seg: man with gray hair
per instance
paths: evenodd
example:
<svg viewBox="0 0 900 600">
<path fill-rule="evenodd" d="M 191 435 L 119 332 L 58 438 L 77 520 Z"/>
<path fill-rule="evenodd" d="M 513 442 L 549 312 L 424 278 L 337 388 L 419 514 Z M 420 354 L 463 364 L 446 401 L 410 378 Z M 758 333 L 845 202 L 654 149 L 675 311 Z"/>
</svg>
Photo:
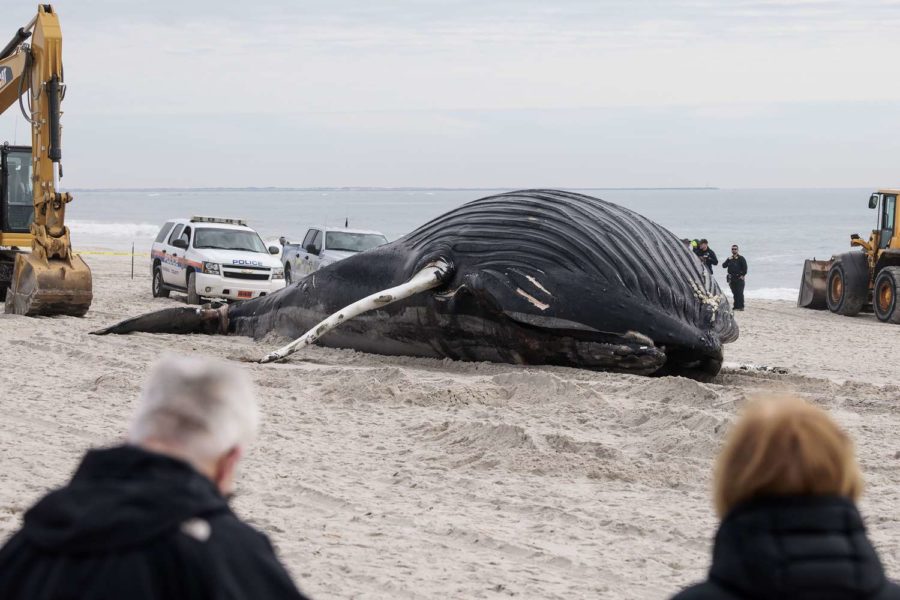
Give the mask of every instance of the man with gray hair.
<svg viewBox="0 0 900 600">
<path fill-rule="evenodd" d="M 304 598 L 276 557 L 267 537 L 240 521 L 228 507 L 226 498 L 233 493 L 235 469 L 244 451 L 254 439 L 260 418 L 250 380 L 240 368 L 196 357 L 168 357 L 152 370 L 131 423 L 127 445 L 88 451 L 69 484 L 47 495 L 25 514 L 23 527 L 0 550 L 0 598 L 7 600 L 42 598 L 114 598 L 147 599 L 193 598 Z"/>
</svg>

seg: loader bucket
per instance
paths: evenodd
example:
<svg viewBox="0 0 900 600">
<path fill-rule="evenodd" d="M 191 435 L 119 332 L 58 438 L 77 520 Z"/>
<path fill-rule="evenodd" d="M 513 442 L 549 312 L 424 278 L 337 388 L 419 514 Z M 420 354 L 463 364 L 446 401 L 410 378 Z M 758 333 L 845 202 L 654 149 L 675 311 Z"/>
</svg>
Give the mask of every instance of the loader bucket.
<svg viewBox="0 0 900 600">
<path fill-rule="evenodd" d="M 37 255 L 30 253 L 19 253 L 15 258 L 12 282 L 6 296 L 5 313 L 33 316 L 42 315 L 60 315 L 83 316 L 88 310 L 92 301 L 92 276 L 89 268 L 79 255 L 72 255 L 71 259 L 58 259 L 41 260 Z"/>
<path fill-rule="evenodd" d="M 827 308 L 826 290 L 827 280 L 827 275 L 832 262 L 831 260 L 806 260 L 804 265 L 797 306 L 812 309 L 819 310 L 823 310 Z"/>
</svg>

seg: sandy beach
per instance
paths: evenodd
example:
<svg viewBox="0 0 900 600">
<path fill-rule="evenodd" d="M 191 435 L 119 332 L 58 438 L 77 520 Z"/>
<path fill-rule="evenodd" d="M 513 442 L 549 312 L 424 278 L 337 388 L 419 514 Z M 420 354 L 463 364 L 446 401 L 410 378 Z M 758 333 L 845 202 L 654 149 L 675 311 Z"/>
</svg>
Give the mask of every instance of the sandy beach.
<svg viewBox="0 0 900 600">
<path fill-rule="evenodd" d="M 245 461 L 234 506 L 237 513 L 268 534 L 300 587 L 314 598 L 662 598 L 705 575 L 716 523 L 709 494 L 711 466 L 724 433 L 747 398 L 760 393 L 797 393 L 830 410 L 855 439 L 868 486 L 860 507 L 890 577 L 900 577 L 900 395 L 894 363 L 900 352 L 900 329 L 879 323 L 871 315 L 849 318 L 798 309 L 791 302 L 749 300 L 747 311 L 737 314 L 742 338 L 725 350 L 729 367 L 711 384 L 676 378 L 649 378 L 575 370 L 372 356 L 351 351 L 308 348 L 281 365 L 253 365 L 239 359 L 262 356 L 276 345 L 239 337 L 149 335 L 90 337 L 87 332 L 129 316 L 182 303 L 184 298 L 152 299 L 146 261 L 140 258 L 132 281 L 129 257 L 86 255 L 94 274 L 94 303 L 86 318 L 0 316 L 0 454 L 0 538 L 4 539 L 20 525 L 24 511 L 45 492 L 67 481 L 86 448 L 119 443 L 149 364 L 164 353 L 200 353 L 232 361 L 234 368 L 246 369 L 256 382 L 264 417 L 262 435 Z M 788 373 L 740 369 L 748 364 L 786 369 Z"/>
</svg>

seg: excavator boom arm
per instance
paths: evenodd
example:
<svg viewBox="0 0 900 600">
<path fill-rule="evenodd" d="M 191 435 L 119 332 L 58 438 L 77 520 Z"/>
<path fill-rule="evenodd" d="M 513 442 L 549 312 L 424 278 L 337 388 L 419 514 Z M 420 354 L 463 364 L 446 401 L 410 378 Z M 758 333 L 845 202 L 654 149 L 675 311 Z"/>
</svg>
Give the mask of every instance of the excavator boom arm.
<svg viewBox="0 0 900 600">
<path fill-rule="evenodd" d="M 9 108 L 18 102 L 24 90 L 22 88 L 24 72 L 27 65 L 27 55 L 25 51 L 20 51 L 0 60 L 0 113 L 5 112 Z"/>
<path fill-rule="evenodd" d="M 32 189 L 34 208 L 34 218 L 31 228 L 31 253 L 16 255 L 12 283 L 6 297 L 6 312 L 20 314 L 68 314 L 80 316 L 87 311 L 92 300 L 92 284 L 90 270 L 80 257 L 73 254 L 68 229 L 65 225 L 65 207 L 72 199 L 71 195 L 57 191 L 57 183 L 61 175 L 61 102 L 65 94 L 62 57 L 62 35 L 58 18 L 51 5 L 40 4 L 36 16 L 28 26 L 21 28 L 0 54 L 0 111 L 4 111 L 28 94 L 28 112 L 25 116 L 32 126 Z M 24 43 L 30 34 L 30 46 Z M 1 83 L 5 75 L 9 81 Z"/>
</svg>

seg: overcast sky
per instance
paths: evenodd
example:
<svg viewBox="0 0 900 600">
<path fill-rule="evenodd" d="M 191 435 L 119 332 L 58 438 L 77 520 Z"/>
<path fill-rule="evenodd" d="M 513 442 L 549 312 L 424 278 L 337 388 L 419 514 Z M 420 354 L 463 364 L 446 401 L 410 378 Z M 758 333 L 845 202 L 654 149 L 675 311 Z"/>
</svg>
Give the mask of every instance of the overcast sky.
<svg viewBox="0 0 900 600">
<path fill-rule="evenodd" d="M 874 187 L 900 185 L 900 1 L 588 0 L 257 0 L 238 2 L 227 0 L 58 0 L 68 92 L 63 106 L 65 187 L 242 186 L 652 187 L 675 186 L 766 187 Z M 10 0 L 4 8 L 0 44 L 34 15 L 34 1 Z M 15 107 L 0 117 L 1 138 L 27 143 L 28 133 Z"/>
</svg>

